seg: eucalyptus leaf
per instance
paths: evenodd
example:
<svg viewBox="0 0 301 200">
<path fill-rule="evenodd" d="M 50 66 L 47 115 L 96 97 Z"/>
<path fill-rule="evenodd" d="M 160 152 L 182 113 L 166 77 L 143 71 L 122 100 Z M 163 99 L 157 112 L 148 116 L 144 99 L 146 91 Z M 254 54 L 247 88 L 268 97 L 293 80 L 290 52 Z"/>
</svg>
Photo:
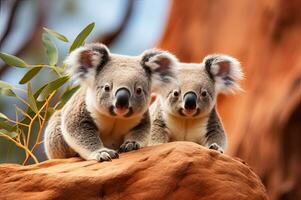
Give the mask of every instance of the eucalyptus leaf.
<svg viewBox="0 0 301 200">
<path fill-rule="evenodd" d="M 35 99 L 33 95 L 31 85 L 29 81 L 27 84 L 27 96 L 28 104 L 29 104 L 31 109 L 36 112 L 38 112 L 38 110 Z"/>
<path fill-rule="evenodd" d="M 46 116 L 46 120 L 48 121 L 53 114 L 54 114 L 55 110 L 54 108 L 49 108 Z M 43 114 L 44 114 L 44 113 L 43 112 Z"/>
<path fill-rule="evenodd" d="M 6 119 L 7 121 L 8 117 L 2 113 L 0 113 L 0 118 L 5 119 Z"/>
<path fill-rule="evenodd" d="M 63 35 L 62 34 L 50 29 L 44 27 L 43 29 L 50 34 L 60 40 L 64 42 L 69 42 L 67 38 Z"/>
<path fill-rule="evenodd" d="M 0 129 L 0 135 L 3 134 L 9 136 L 11 138 L 15 138 L 17 135 L 17 133 L 13 131 L 8 131 L 4 129 Z"/>
<path fill-rule="evenodd" d="M 35 68 L 31 68 L 23 77 L 19 82 L 19 84 L 24 84 L 31 80 L 35 75 L 37 75 L 42 68 L 43 67 L 33 67 Z"/>
<path fill-rule="evenodd" d="M 5 120 L 6 121 L 0 120 L 0 129 L 4 129 L 8 131 L 13 131 L 13 127 Z"/>
<path fill-rule="evenodd" d="M 6 82 L 0 80 L 0 88 L 3 89 L 1 88 L 8 89 L 13 89 L 13 86 Z"/>
<path fill-rule="evenodd" d="M 69 89 L 65 91 L 61 97 L 60 100 L 65 103 L 73 96 L 73 94 L 81 87 L 78 85 L 71 88 L 67 88 Z"/>
<path fill-rule="evenodd" d="M 34 94 L 34 98 L 37 99 L 38 98 L 40 94 L 43 90 L 48 84 L 48 83 L 44 85 L 37 90 Z"/>
<path fill-rule="evenodd" d="M 57 48 L 53 42 L 51 40 L 47 34 L 43 33 L 42 38 L 43 44 L 46 51 L 47 57 L 48 55 L 49 64 L 52 65 L 52 66 L 57 64 L 58 58 L 58 52 Z"/>
<path fill-rule="evenodd" d="M 77 86 L 71 87 L 73 88 L 67 87 L 66 89 L 63 93 L 59 99 L 61 100 L 58 102 L 57 103 L 55 106 L 57 110 L 61 109 L 68 101 L 80 87 L 78 84 Z"/>
<path fill-rule="evenodd" d="M 31 120 L 32 119 L 30 119 L 26 116 L 24 115 L 22 119 L 23 120 L 18 121 L 21 123 L 25 124 L 29 124 Z M 33 117 L 35 113 L 30 109 L 29 108 L 30 111 L 26 112 L 32 117 Z M 16 130 L 17 129 L 17 125 L 14 125 L 12 130 Z M 25 128 L 27 127 L 20 126 L 21 130 L 23 128 Z"/>
<path fill-rule="evenodd" d="M 17 96 L 13 90 L 12 89 L 8 89 L 4 88 L 2 89 L 0 89 L 0 94 L 12 97 L 16 97 Z"/>
<path fill-rule="evenodd" d="M 19 67 L 23 68 L 28 66 L 27 65 L 26 62 L 19 58 L 15 56 L 5 53 L 0 53 L 0 58 L 7 64 L 13 66 Z"/>
<path fill-rule="evenodd" d="M 45 103 L 47 101 L 43 100 L 45 101 L 37 101 L 39 100 L 36 101 L 38 109 L 41 109 Z"/>
<path fill-rule="evenodd" d="M 77 48 L 83 45 L 84 43 L 84 42 L 93 29 L 95 25 L 94 21 L 93 23 L 91 23 L 84 28 L 78 35 L 72 44 L 69 50 L 69 53 L 76 49 Z"/>
<path fill-rule="evenodd" d="M 63 85 L 68 81 L 70 77 L 68 76 L 65 76 L 61 77 L 55 80 L 48 83 L 46 87 L 42 90 L 38 98 L 39 100 L 40 101 L 45 100 L 51 93 L 59 88 Z"/>
</svg>

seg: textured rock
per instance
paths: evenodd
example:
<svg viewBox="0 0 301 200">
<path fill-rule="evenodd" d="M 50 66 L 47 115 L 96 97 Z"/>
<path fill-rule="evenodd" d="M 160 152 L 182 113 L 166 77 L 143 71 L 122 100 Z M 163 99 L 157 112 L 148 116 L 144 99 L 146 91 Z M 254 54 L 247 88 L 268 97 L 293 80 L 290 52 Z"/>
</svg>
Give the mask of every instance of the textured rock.
<svg viewBox="0 0 301 200">
<path fill-rule="evenodd" d="M 74 158 L 48 161 L 38 164 L 27 166 L 22 166 L 14 164 L 4 164 L 0 165 L 0 199 L 100 199 L 185 199 L 228 200 L 238 199 L 259 200 L 267 199 L 264 187 L 259 179 L 250 168 L 240 160 L 232 158 L 204 148 L 196 144 L 187 142 L 176 142 L 152 147 L 148 147 L 137 151 L 121 154 L 119 159 L 116 159 L 111 162 L 98 163 L 94 161 L 83 161 L 79 158 Z"/>
</svg>

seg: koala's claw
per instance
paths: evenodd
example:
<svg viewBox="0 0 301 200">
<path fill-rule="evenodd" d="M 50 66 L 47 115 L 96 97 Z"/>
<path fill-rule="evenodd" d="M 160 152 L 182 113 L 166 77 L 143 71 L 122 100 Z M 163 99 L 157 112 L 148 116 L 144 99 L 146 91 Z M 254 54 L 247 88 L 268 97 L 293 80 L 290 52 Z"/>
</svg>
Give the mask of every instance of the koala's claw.
<svg viewBox="0 0 301 200">
<path fill-rule="evenodd" d="M 217 151 L 221 153 L 223 153 L 223 149 L 217 144 L 216 143 L 212 143 L 209 147 L 209 149 L 212 149 Z"/>
<path fill-rule="evenodd" d="M 98 150 L 94 152 L 93 151 L 92 160 L 96 160 L 100 162 L 105 161 L 111 161 L 111 159 L 118 158 L 119 158 L 119 156 L 117 152 L 113 150 L 105 148 L 103 148 Z"/>
<path fill-rule="evenodd" d="M 128 152 L 134 150 L 136 150 L 140 148 L 140 144 L 138 142 L 134 141 L 127 141 L 123 143 L 120 147 L 119 152 Z"/>
</svg>

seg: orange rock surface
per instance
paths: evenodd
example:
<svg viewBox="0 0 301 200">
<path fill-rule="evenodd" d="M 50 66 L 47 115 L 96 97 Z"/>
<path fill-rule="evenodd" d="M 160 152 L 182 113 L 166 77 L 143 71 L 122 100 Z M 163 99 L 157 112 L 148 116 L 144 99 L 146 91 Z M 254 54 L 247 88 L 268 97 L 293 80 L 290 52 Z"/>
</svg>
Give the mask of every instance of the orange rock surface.
<svg viewBox="0 0 301 200">
<path fill-rule="evenodd" d="M 204 148 L 196 144 L 188 142 L 176 142 L 152 147 L 148 147 L 137 151 L 121 154 L 119 159 L 116 159 L 111 162 L 98 163 L 95 161 L 83 161 L 79 158 L 73 158 L 62 160 L 52 160 L 37 164 L 28 166 L 24 166 L 13 164 L 4 164 L 0 165 L 0 199 L 75 199 L 129 199 L 133 200 L 138 199 L 154 199 L 158 200 L 175 199 L 226 200 L 243 199 L 254 200 L 262 200 L 267 199 L 265 189 L 260 180 L 250 167 L 240 160 Z"/>
</svg>

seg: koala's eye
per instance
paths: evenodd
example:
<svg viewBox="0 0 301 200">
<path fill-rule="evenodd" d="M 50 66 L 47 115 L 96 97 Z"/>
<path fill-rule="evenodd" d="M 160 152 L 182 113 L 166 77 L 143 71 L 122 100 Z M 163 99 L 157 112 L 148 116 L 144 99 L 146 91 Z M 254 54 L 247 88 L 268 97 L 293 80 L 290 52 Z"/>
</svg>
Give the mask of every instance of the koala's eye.
<svg viewBox="0 0 301 200">
<path fill-rule="evenodd" d="M 175 90 L 173 93 L 174 97 L 178 97 L 179 95 L 179 91 Z"/>
<path fill-rule="evenodd" d="M 208 94 L 206 90 L 202 90 L 201 92 L 201 96 L 204 97 L 206 97 Z"/>
<path fill-rule="evenodd" d="M 104 86 L 104 90 L 107 92 L 109 92 L 111 88 L 109 84 L 107 84 Z"/>
<path fill-rule="evenodd" d="M 137 89 L 136 87 L 136 93 L 137 95 L 141 95 L 142 93 L 142 88 L 138 87 Z"/>
</svg>

